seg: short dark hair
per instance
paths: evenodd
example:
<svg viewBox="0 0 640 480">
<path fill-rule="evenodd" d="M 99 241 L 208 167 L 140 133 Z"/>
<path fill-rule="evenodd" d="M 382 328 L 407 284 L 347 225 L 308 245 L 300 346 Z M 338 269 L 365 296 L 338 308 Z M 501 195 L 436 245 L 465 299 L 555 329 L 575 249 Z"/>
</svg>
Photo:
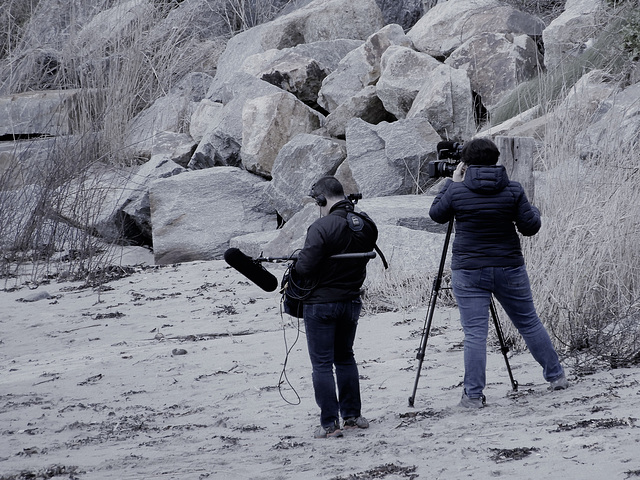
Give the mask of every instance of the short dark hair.
<svg viewBox="0 0 640 480">
<path fill-rule="evenodd" d="M 316 181 L 316 182 L 311 188 L 310 196 L 315 198 L 320 195 L 324 195 L 324 197 L 329 198 L 345 197 L 343 186 L 335 177 L 331 176 L 325 176 Z"/>
<path fill-rule="evenodd" d="M 497 147 L 493 141 L 487 138 L 476 138 L 464 144 L 461 153 L 461 160 L 468 165 L 494 165 L 497 163 L 500 153 Z"/>
</svg>

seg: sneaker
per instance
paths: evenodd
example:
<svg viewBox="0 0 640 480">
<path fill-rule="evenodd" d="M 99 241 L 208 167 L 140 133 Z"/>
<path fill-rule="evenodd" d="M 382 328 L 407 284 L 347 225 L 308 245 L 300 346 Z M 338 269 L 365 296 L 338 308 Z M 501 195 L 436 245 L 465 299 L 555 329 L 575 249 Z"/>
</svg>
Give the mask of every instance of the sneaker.
<svg viewBox="0 0 640 480">
<path fill-rule="evenodd" d="M 483 408 L 486 404 L 486 397 L 483 395 L 479 397 L 472 398 L 467 395 L 466 391 L 464 391 L 459 406 L 466 408 L 472 409 L 476 409 Z"/>
<path fill-rule="evenodd" d="M 558 378 L 550 382 L 550 389 L 553 391 L 558 390 L 562 390 L 568 388 L 569 384 L 569 383 L 564 374 L 563 374 Z"/>
<path fill-rule="evenodd" d="M 369 427 L 369 423 L 367 419 L 361 416 L 356 417 L 351 417 L 344 420 L 344 430 L 351 429 L 359 428 L 361 429 L 365 429 Z"/>
<path fill-rule="evenodd" d="M 325 427 L 323 426 L 319 426 L 314 435 L 315 438 L 333 438 L 342 437 L 343 435 L 342 431 L 339 427 L 338 422 L 337 424 Z"/>
</svg>

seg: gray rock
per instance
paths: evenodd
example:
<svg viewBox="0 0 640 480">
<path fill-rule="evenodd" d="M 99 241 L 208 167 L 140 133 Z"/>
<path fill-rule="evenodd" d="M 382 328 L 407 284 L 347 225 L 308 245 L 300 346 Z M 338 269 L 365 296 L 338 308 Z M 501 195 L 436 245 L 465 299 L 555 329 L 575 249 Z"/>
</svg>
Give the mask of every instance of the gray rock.
<svg viewBox="0 0 640 480">
<path fill-rule="evenodd" d="M 545 50 L 544 62 L 547 69 L 552 70 L 558 68 L 563 62 L 581 54 L 588 48 L 588 44 L 601 30 L 600 17 L 605 8 L 605 2 L 601 0 L 568 0 L 565 5 L 564 11 L 545 28 L 542 34 Z"/>
<path fill-rule="evenodd" d="M 326 117 L 325 126 L 327 132 L 332 136 L 338 138 L 344 138 L 346 133 L 346 127 L 349 121 L 353 118 L 359 118 L 368 123 L 377 124 L 383 121 L 391 122 L 395 120 L 394 116 L 386 111 L 382 102 L 377 95 L 375 86 L 371 85 L 364 88 L 354 95 L 343 102 Z"/>
<path fill-rule="evenodd" d="M 151 215 L 153 226 L 153 237 L 154 255 L 156 264 L 168 264 L 198 260 L 220 259 L 228 247 L 230 238 L 250 233 L 275 230 L 276 226 L 275 212 L 270 205 L 264 192 L 267 182 L 250 173 L 235 167 L 215 167 L 156 181 L 151 187 L 150 196 Z"/>
<path fill-rule="evenodd" d="M 319 128 L 322 124 L 324 119 L 321 115 L 307 106 L 291 94 L 281 91 L 275 94 L 248 100 L 243 107 L 243 141 L 241 149 L 242 164 L 249 171 L 270 178 L 274 161 L 280 149 L 297 134 L 304 133 L 309 133 Z"/>
<path fill-rule="evenodd" d="M 136 173 L 129 179 L 129 183 L 125 188 L 126 196 L 122 196 L 122 205 L 115 211 L 114 219 L 129 241 L 141 244 L 150 244 L 152 236 L 152 225 L 149 198 L 149 191 L 152 183 L 158 179 L 171 177 L 186 172 L 185 168 L 174 161 L 170 154 L 157 154 L 152 156 L 150 160 L 140 167 Z"/>
<path fill-rule="evenodd" d="M 288 221 L 292 216 L 303 208 L 302 200 L 308 193 L 312 184 L 320 177 L 329 174 L 333 174 L 346 157 L 346 147 L 344 141 L 308 134 L 298 134 L 279 151 L 273 165 L 272 174 L 273 179 L 267 191 L 277 211 L 284 221 Z"/>
<path fill-rule="evenodd" d="M 182 134 L 191 116 L 192 103 L 200 101 L 204 97 L 205 91 L 212 78 L 206 74 L 196 73 L 189 75 L 184 79 L 165 96 L 155 101 L 153 105 L 134 117 L 127 127 L 127 136 L 125 140 L 129 155 L 136 157 L 150 158 L 152 150 L 158 141 L 157 137 L 159 133 L 169 131 Z"/>
<path fill-rule="evenodd" d="M 324 79 L 318 98 L 318 104 L 328 111 L 331 112 L 344 102 L 360 92 L 364 88 L 377 83 L 381 73 L 381 58 L 385 51 L 392 45 L 408 47 L 412 46 L 410 39 L 406 36 L 399 25 L 394 24 L 386 26 L 367 38 L 363 45 L 355 49 L 344 57 L 336 69 Z"/>
<path fill-rule="evenodd" d="M 18 299 L 18 301 L 25 302 L 34 302 L 46 299 L 49 299 L 53 297 L 46 291 L 39 291 L 41 292 L 36 292 L 26 296 L 26 297 Z"/>
<path fill-rule="evenodd" d="M 385 122 L 375 125 L 371 125 L 359 119 L 354 119 L 349 122 L 346 135 L 348 160 L 351 173 L 362 194 L 366 197 L 377 197 L 406 194 L 420 192 L 424 189 L 429 179 L 426 173 L 427 162 L 431 159 L 435 159 L 437 143 L 442 140 L 425 118 L 413 118 L 398 121 L 390 124 Z"/>
<path fill-rule="evenodd" d="M 538 51 L 536 43 L 527 35 L 498 34 L 494 33 L 481 33 L 469 39 L 454 51 L 444 63 L 453 67 L 466 71 L 471 82 L 472 89 L 481 96 L 483 105 L 489 110 L 496 106 L 505 95 L 521 84 L 537 76 L 542 70 L 543 58 Z"/>
<path fill-rule="evenodd" d="M 380 8 L 386 24 L 398 24 L 406 31 L 412 27 L 424 14 L 423 0 L 375 0 Z"/>
<path fill-rule="evenodd" d="M 282 49 L 294 47 L 301 44 L 340 39 L 350 39 L 363 40 L 376 31 L 383 27 L 384 23 L 381 13 L 374 0 L 363 0 L 356 2 L 349 0 L 316 0 L 291 13 L 264 24 L 254 27 L 231 38 L 217 65 L 217 73 L 209 91 L 207 97 L 213 100 L 221 100 L 222 96 L 219 90 L 242 64 L 247 57 L 273 49 Z"/>
<path fill-rule="evenodd" d="M 640 104 L 638 100 L 640 96 L 640 84 L 636 84 L 626 88 L 602 103 L 599 108 L 595 111 L 593 121 L 585 130 L 576 137 L 576 144 L 581 157 L 602 156 L 614 157 L 618 155 L 627 154 L 627 151 L 632 149 L 637 150 L 640 136 Z"/>
<path fill-rule="evenodd" d="M 407 118 L 425 117 L 440 136 L 451 141 L 464 141 L 475 133 L 476 128 L 474 116 L 474 104 L 470 81 L 465 71 L 456 69 L 445 65 L 441 65 L 426 74 L 427 78 L 424 82 L 412 104 L 411 108 L 407 114 Z"/>
<path fill-rule="evenodd" d="M 313 59 L 290 53 L 258 74 L 259 78 L 282 89 L 294 95 L 300 100 L 308 105 L 316 105 L 319 90 L 322 84 L 322 80 L 327 76 L 328 72 L 320 66 L 320 64 Z"/>
<path fill-rule="evenodd" d="M 406 47 L 390 45 L 383 54 L 381 61 L 381 75 L 376 87 L 377 94 L 387 110 L 399 119 L 405 118 L 425 80 L 426 74 L 441 66 L 440 62 L 428 55 Z"/>
<path fill-rule="evenodd" d="M 281 89 L 244 72 L 240 72 L 234 75 L 232 80 L 225 86 L 225 104 L 221 111 L 213 117 L 212 122 L 200 141 L 188 166 L 192 169 L 199 169 L 217 166 L 241 166 L 240 152 L 243 136 L 243 125 L 242 114 L 244 106 L 247 100 L 267 95 L 282 93 Z"/>
<path fill-rule="evenodd" d="M 221 102 L 216 102 L 206 99 L 202 99 L 195 107 L 191 115 L 189 125 L 189 135 L 197 142 L 201 142 L 207 131 L 211 129 L 211 124 L 220 124 L 220 117 L 224 106 Z"/>
<path fill-rule="evenodd" d="M 71 89 L 70 90 L 29 92 L 16 94 L 10 96 L 0 97 L 0 136 L 32 136 L 45 135 L 62 136 L 76 133 L 77 127 L 73 122 L 74 117 L 72 113 L 77 106 L 80 99 L 81 90 Z"/>
<path fill-rule="evenodd" d="M 416 49 L 440 59 L 444 59 L 457 48 L 472 37 L 484 32 L 497 33 L 525 34 L 537 39 L 542 35 L 545 25 L 542 20 L 532 15 L 524 13 L 498 0 L 458 0 L 454 2 L 440 2 L 428 11 L 414 26 L 407 34 L 412 40 Z"/>
</svg>

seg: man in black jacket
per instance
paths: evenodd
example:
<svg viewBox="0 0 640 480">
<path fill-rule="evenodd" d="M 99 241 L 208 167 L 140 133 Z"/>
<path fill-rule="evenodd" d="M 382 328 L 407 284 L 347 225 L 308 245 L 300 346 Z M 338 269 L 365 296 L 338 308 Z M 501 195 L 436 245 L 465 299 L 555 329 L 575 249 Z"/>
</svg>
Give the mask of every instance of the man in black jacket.
<svg viewBox="0 0 640 480">
<path fill-rule="evenodd" d="M 374 223 L 365 213 L 355 213 L 353 204 L 346 198 L 341 183 L 331 175 L 320 179 L 313 186 L 310 193 L 320 208 L 320 217 L 309 227 L 303 249 L 298 253 L 294 271 L 303 279 L 314 286 L 311 292 L 304 300 L 303 313 L 309 354 L 312 366 L 312 378 L 316 402 L 321 410 L 320 420 L 321 424 L 315 434 L 315 438 L 342 437 L 339 415 L 343 418 L 345 428 L 367 428 L 369 423 L 361 414 L 361 402 L 358 370 L 353 351 L 353 345 L 362 305 L 360 291 L 366 275 L 367 258 L 331 259 L 333 255 L 373 251 L 379 233 Z M 336 380 L 338 393 L 336 397 Z"/>
<path fill-rule="evenodd" d="M 448 179 L 434 200 L 429 213 L 434 222 L 445 223 L 455 217 L 455 232 L 452 261 L 452 287 L 457 301 L 464 333 L 464 390 L 460 406 L 479 409 L 485 405 L 483 390 L 485 386 L 486 348 L 490 300 L 492 293 L 500 303 L 524 339 L 532 355 L 543 368 L 543 375 L 553 390 L 568 388 L 568 383 L 550 338 L 535 310 L 528 276 L 517 231 L 526 236 L 536 235 L 541 226 L 540 214 L 537 208 L 530 204 L 521 185 L 517 182 L 509 180 L 505 168 L 497 163 L 500 152 L 491 140 L 479 137 L 465 144 L 461 153 L 461 160 L 452 178 Z"/>
</svg>

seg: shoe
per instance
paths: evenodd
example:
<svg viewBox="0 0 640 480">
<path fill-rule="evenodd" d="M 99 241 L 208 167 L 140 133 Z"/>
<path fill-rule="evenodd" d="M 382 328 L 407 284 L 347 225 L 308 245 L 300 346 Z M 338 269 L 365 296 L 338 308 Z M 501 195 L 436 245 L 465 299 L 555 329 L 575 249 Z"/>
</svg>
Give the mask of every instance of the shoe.
<svg viewBox="0 0 640 480">
<path fill-rule="evenodd" d="M 467 395 L 466 391 L 464 391 L 459 406 L 466 408 L 472 409 L 476 409 L 483 408 L 486 404 L 486 397 L 483 395 L 479 397 L 472 398 Z"/>
<path fill-rule="evenodd" d="M 320 426 L 318 427 L 314 435 L 315 438 L 335 438 L 342 437 L 343 433 L 341 429 L 340 430 L 339 425 L 336 421 L 336 425 L 326 426 L 328 427 Z"/>
<path fill-rule="evenodd" d="M 567 389 L 569 385 L 569 383 L 564 374 L 563 374 L 558 378 L 550 382 L 550 388 L 552 391 L 559 390 Z"/>
<path fill-rule="evenodd" d="M 343 427 L 345 430 L 352 429 L 360 428 L 361 429 L 365 429 L 369 427 L 369 423 L 367 419 L 361 416 L 356 417 L 352 417 L 345 419 Z"/>
</svg>

